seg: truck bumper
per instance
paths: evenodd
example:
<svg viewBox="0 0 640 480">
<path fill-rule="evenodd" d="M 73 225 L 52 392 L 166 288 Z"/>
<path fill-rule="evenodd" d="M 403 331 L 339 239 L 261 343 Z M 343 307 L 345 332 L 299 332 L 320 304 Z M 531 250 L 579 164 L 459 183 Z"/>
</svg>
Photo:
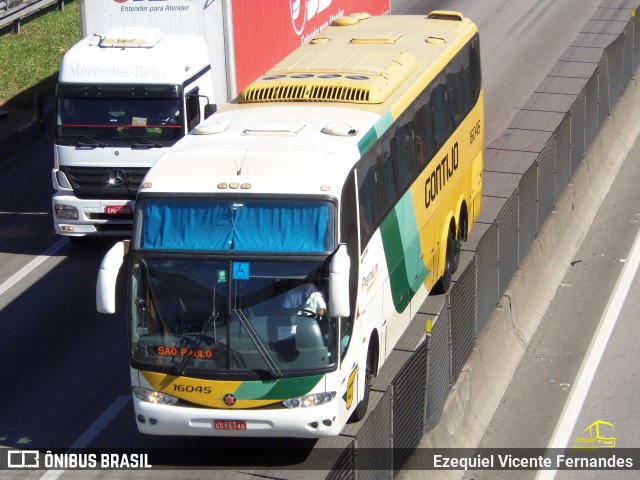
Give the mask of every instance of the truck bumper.
<svg viewBox="0 0 640 480">
<path fill-rule="evenodd" d="M 56 234 L 67 236 L 131 236 L 132 214 L 107 214 L 108 208 L 128 206 L 132 211 L 135 203 L 130 200 L 109 200 L 79 199 L 72 195 L 56 193 L 52 199 L 52 205 L 54 229 Z M 73 215 L 58 215 L 58 208 L 66 212 L 76 212 L 77 218 L 68 218 Z"/>
</svg>

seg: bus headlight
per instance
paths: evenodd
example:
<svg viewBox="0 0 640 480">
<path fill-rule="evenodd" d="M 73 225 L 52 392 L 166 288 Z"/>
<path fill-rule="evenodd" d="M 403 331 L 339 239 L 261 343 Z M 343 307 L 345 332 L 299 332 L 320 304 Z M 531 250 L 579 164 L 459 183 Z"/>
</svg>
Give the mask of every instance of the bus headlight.
<svg viewBox="0 0 640 480">
<path fill-rule="evenodd" d="M 55 209 L 56 217 L 60 219 L 69 220 L 78 220 L 78 211 L 76 207 L 65 205 L 61 205 L 57 204 L 59 205 L 55 205 Z"/>
<path fill-rule="evenodd" d="M 290 408 L 300 408 L 311 407 L 321 405 L 329 402 L 335 398 L 337 392 L 334 391 L 330 392 L 323 392 L 319 393 L 311 394 L 286 400 L 282 402 L 285 407 Z"/>
<path fill-rule="evenodd" d="M 159 392 L 152 390 L 140 387 L 133 387 L 132 390 L 133 394 L 138 398 L 143 401 L 156 404 L 173 405 L 177 404 L 178 398 L 174 397 L 170 395 Z"/>
</svg>

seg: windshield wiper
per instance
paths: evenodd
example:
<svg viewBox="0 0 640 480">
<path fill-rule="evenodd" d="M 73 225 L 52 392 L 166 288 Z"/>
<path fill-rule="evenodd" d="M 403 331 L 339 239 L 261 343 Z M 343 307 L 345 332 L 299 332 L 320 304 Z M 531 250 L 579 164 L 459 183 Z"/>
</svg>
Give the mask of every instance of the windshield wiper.
<svg viewBox="0 0 640 480">
<path fill-rule="evenodd" d="M 141 140 L 132 144 L 132 148 L 162 148 L 163 144 L 154 141 L 146 137 L 142 136 L 138 136 L 136 137 L 132 136 L 128 139 L 136 139 Z"/>
<path fill-rule="evenodd" d="M 283 374 L 282 373 L 278 366 L 270 355 L 254 329 L 242 310 L 238 308 L 234 308 L 233 310 L 238 317 L 241 323 L 245 328 L 249 336 L 254 343 L 258 351 L 263 358 L 270 369 L 270 373 L 277 378 L 281 378 Z"/>
<path fill-rule="evenodd" d="M 191 341 L 194 348 L 198 348 L 198 346 L 202 340 L 204 336 L 210 329 L 212 324 L 214 324 L 220 314 L 212 313 L 209 317 L 205 323 L 203 327 L 198 333 L 195 338 Z M 187 355 L 181 359 L 179 364 L 176 367 L 176 375 L 180 376 L 183 374 L 189 361 L 195 357 Z M 187 338 L 183 336 L 182 338 Z"/>
<path fill-rule="evenodd" d="M 87 148 L 94 148 L 98 147 L 102 148 L 106 147 L 106 144 L 98 141 L 94 138 L 90 136 L 81 136 L 82 140 L 75 144 L 76 147 Z"/>
</svg>

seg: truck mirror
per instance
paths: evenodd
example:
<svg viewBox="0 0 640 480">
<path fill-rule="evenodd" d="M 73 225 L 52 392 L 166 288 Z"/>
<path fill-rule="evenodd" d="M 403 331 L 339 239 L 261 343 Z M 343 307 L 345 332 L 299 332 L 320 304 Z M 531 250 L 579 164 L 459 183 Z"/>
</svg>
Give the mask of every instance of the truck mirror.
<svg viewBox="0 0 640 480">
<path fill-rule="evenodd" d="M 130 241 L 125 240 L 117 243 L 107 252 L 102 261 L 98 274 L 96 289 L 96 304 L 98 312 L 111 314 L 115 313 L 116 307 L 116 283 L 118 274 L 121 267 L 128 252 Z"/>
<path fill-rule="evenodd" d="M 329 310 L 332 317 L 347 317 L 350 315 L 349 288 L 350 266 L 350 259 L 348 254 L 346 245 L 341 244 L 331 259 L 329 267 Z"/>
<path fill-rule="evenodd" d="M 205 107 L 204 111 L 205 115 L 205 119 L 210 117 L 212 115 L 217 111 L 217 105 L 215 104 L 206 104 Z"/>
</svg>

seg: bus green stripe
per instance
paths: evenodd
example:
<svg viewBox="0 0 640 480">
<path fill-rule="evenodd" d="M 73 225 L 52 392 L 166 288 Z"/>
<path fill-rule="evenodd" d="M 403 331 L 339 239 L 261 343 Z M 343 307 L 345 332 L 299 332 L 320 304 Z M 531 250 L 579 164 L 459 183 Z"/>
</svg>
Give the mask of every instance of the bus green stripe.
<svg viewBox="0 0 640 480">
<path fill-rule="evenodd" d="M 390 128 L 394 121 L 394 118 L 389 111 L 382 116 L 370 130 L 366 132 L 358 143 L 359 152 L 361 156 L 370 149 L 385 132 Z"/>
<path fill-rule="evenodd" d="M 385 256 L 387 267 L 389 274 L 389 280 L 394 306 L 397 312 L 403 312 L 408 305 L 410 300 L 410 290 L 407 278 L 404 251 L 397 214 L 394 208 L 382 223 L 380 228 Z"/>
<path fill-rule="evenodd" d="M 324 375 L 315 375 L 293 378 L 287 378 L 276 380 L 272 382 L 250 381 L 243 382 L 241 386 L 235 392 L 238 398 L 256 400 L 281 400 L 291 398 L 308 394 L 320 381 Z"/>
<path fill-rule="evenodd" d="M 400 200 L 395 208 L 397 214 L 401 238 L 405 257 L 409 260 L 405 262 L 407 281 L 411 287 L 412 296 L 419 288 L 422 283 L 427 277 L 429 272 L 426 268 L 422 259 L 419 235 L 412 194 L 408 191 Z"/>
<path fill-rule="evenodd" d="M 380 228 L 394 306 L 397 312 L 403 312 L 430 272 L 425 266 L 422 260 L 418 230 L 412 198 L 409 191 L 401 199 L 396 206 L 382 223 Z"/>
</svg>

